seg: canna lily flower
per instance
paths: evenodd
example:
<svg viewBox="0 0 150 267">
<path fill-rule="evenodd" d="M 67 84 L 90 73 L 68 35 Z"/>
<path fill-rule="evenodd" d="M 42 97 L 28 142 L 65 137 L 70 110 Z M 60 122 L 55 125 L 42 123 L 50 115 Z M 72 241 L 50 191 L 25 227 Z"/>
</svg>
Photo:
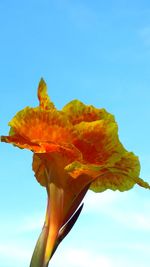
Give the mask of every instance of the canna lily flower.
<svg viewBox="0 0 150 267">
<path fill-rule="evenodd" d="M 47 94 L 47 87 L 43 79 L 41 79 L 38 89 L 39 106 L 34 108 L 27 107 L 17 113 L 9 123 L 10 129 L 9 136 L 1 136 L 1 141 L 12 144 L 20 148 L 25 148 L 33 151 L 33 169 L 36 178 L 39 183 L 46 188 L 47 192 L 48 200 L 46 215 L 44 225 L 40 236 L 37 243 L 31 260 L 30 267 L 47 267 L 51 258 L 59 244 L 72 228 L 82 209 L 83 205 L 80 205 L 88 189 L 98 192 L 102 192 L 108 189 L 123 191 L 131 189 L 136 184 L 146 188 L 150 188 L 150 186 L 139 177 L 140 169 L 139 159 L 132 152 L 128 152 L 123 146 L 119 140 L 118 135 L 118 128 L 113 115 L 109 113 L 104 109 L 98 109 L 92 106 L 88 106 L 77 100 L 74 100 L 67 104 L 61 111 L 56 109 Z"/>
</svg>

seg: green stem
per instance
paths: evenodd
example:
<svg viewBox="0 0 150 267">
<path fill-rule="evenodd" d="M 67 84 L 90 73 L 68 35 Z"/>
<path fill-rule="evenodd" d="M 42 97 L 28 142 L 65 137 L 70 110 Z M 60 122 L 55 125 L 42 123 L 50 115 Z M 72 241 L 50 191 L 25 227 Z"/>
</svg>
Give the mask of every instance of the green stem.
<svg viewBox="0 0 150 267">
<path fill-rule="evenodd" d="M 48 198 L 48 202 L 46 214 L 45 223 L 42 231 L 38 240 L 31 260 L 30 267 L 47 267 L 54 249 L 55 243 L 56 243 L 60 227 L 61 227 L 62 220 L 63 204 L 63 190 L 55 185 L 54 183 L 49 183 L 47 187 Z"/>
<path fill-rule="evenodd" d="M 50 208 L 50 204 L 49 197 L 48 198 L 48 202 L 47 206 L 46 217 L 44 225 L 41 233 L 36 244 L 31 260 L 30 265 L 30 267 L 45 267 L 49 266 L 47 265 L 44 266 L 44 257 L 46 245 L 47 244 L 47 240 L 49 229 L 49 220 L 50 218 L 48 216 L 49 212 L 48 212 Z"/>
</svg>

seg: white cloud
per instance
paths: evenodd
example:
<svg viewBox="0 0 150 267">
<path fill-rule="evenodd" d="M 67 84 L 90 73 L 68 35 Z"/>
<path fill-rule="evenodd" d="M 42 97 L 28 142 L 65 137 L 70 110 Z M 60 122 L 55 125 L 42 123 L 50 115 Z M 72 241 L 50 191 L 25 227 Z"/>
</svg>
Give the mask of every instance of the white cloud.
<svg viewBox="0 0 150 267">
<path fill-rule="evenodd" d="M 21 243 L 17 242 L 14 240 L 13 242 L 1 243 L 0 246 L 0 264 L 3 264 L 1 266 L 7 267 L 5 266 L 12 267 L 18 267 L 23 266 L 21 267 L 27 266 L 27 261 L 29 264 L 31 255 L 31 249 L 29 249 L 29 247 L 24 246 L 23 247 Z"/>
<path fill-rule="evenodd" d="M 43 215 L 44 214 L 33 214 L 35 215 L 31 215 L 27 217 L 27 216 L 23 218 L 21 224 L 20 222 L 20 226 L 16 229 L 18 229 L 18 232 L 27 232 L 34 231 L 42 229 L 42 227 L 44 223 L 44 219 L 45 219 Z"/>
<path fill-rule="evenodd" d="M 91 251 L 86 250 L 82 249 L 74 248 L 68 248 L 59 253 L 58 257 L 54 258 L 53 259 L 52 265 L 53 267 L 57 266 L 61 266 L 81 267 L 92 267 L 90 266 L 98 267 L 102 266 L 105 267 L 115 267 L 112 264 L 111 260 L 106 256 L 99 253 L 98 254 L 91 250 Z M 63 262 L 62 260 L 63 257 Z"/>
<path fill-rule="evenodd" d="M 133 261 L 133 266 L 143 267 L 135 259 L 130 262 L 130 256 L 127 252 L 133 252 L 134 256 L 137 253 L 142 260 L 144 256 L 148 257 L 149 253 L 149 244 L 147 244 L 148 240 L 139 243 L 133 238 L 127 242 L 127 240 L 124 242 L 120 240 L 120 242 L 113 243 L 110 237 L 110 242 L 104 244 L 100 241 L 98 246 L 100 253 L 94 250 L 97 246 L 93 238 L 91 241 L 91 250 L 89 250 L 89 246 L 85 244 L 85 251 L 81 246 L 77 247 L 77 243 L 71 243 L 75 241 L 71 239 L 59 247 L 58 251 L 55 255 L 50 266 L 55 267 L 61 266 L 62 267 L 68 266 L 75 267 L 90 267 L 92 266 L 97 267 L 101 266 L 106 267 L 130 267 L 132 266 L 131 262 Z M 119 232 L 123 225 L 127 228 L 145 231 L 150 231 L 150 213 L 146 211 L 150 205 L 147 200 L 138 195 L 134 191 L 122 193 L 108 190 L 101 194 L 96 194 L 89 191 L 84 201 L 85 205 L 84 211 L 87 216 L 94 216 L 94 214 L 101 213 L 107 215 L 110 222 L 119 222 L 121 227 L 117 228 Z M 0 264 L 5 263 L 1 267 L 24 267 L 29 265 L 30 260 L 35 242 L 32 233 L 35 234 L 36 231 L 40 232 L 44 221 L 44 214 L 40 213 L 35 214 L 30 214 L 16 220 L 1 223 L 0 234 L 1 238 L 0 243 Z M 119 248 L 124 254 L 121 260 L 119 255 L 110 254 L 114 251 L 118 251 Z M 101 227 L 104 227 L 103 221 Z M 80 239 L 80 231 L 78 235 Z M 140 207 L 137 206 L 140 202 Z M 11 232 L 13 228 L 13 234 Z M 145 264 L 144 267 L 148 267 Z"/>
<path fill-rule="evenodd" d="M 122 193 L 117 191 L 116 192 L 109 190 L 108 190 L 103 193 L 99 194 L 96 194 L 92 192 L 89 192 L 85 198 L 85 202 L 84 200 L 85 205 L 84 212 L 92 215 L 95 214 L 104 214 L 108 216 L 112 220 L 118 222 L 128 228 L 136 230 L 146 231 L 150 231 L 150 214 L 149 210 L 150 204 L 150 200 L 146 197 L 144 198 L 141 191 L 141 194 L 137 194 L 137 191 L 127 192 Z"/>
<path fill-rule="evenodd" d="M 114 210 L 109 211 L 109 216 L 110 214 L 111 218 L 131 229 L 138 230 L 146 231 L 150 231 L 150 213 L 144 212 L 143 211 L 135 212 L 133 210 L 133 212 L 126 210 L 112 209 Z"/>
<path fill-rule="evenodd" d="M 90 267 L 92 266 L 97 267 L 101 266 L 106 267 L 129 267 L 134 266 L 143 267 L 149 267 L 146 265 L 140 265 L 141 263 L 136 259 L 130 259 L 130 254 L 134 255 L 138 254 L 137 258 L 138 256 L 141 260 L 144 260 L 144 256 L 149 257 L 149 245 L 143 242 L 125 242 L 125 243 L 121 240 L 116 243 L 102 243 L 99 247 L 99 253 L 96 249 L 96 245 L 94 242 L 94 239 L 91 240 L 91 248 L 87 247 L 85 241 L 85 249 L 83 249 L 79 241 L 79 247 L 77 247 L 77 243 L 74 244 L 73 240 L 69 240 L 59 247 L 58 251 L 54 256 L 49 266 L 56 267 L 60 266 L 63 267 L 67 266 L 76 267 Z M 0 266 L 9 267 L 24 267 L 28 266 L 32 255 L 33 249 L 30 239 L 26 240 L 24 236 L 20 240 L 16 238 L 10 240 L 0 241 Z M 123 254 L 114 254 L 118 251 L 122 251 Z"/>
<path fill-rule="evenodd" d="M 149 251 L 147 247 L 146 249 L 146 245 L 133 243 L 131 244 L 127 243 L 129 244 L 123 244 L 122 249 L 123 253 L 119 254 L 119 252 L 114 254 L 112 253 L 107 253 L 96 252 L 92 246 L 91 245 L 91 250 L 84 249 L 80 249 L 76 247 L 72 248 L 59 249 L 58 255 L 57 253 L 52 260 L 51 265 L 52 267 L 56 267 L 60 266 L 63 267 L 67 266 L 76 267 L 92 267 L 90 266 L 99 267 L 101 266 L 106 267 L 130 267 L 134 266 L 139 267 L 148 267 L 147 259 L 149 259 Z M 116 251 L 120 251 L 120 243 L 119 243 L 116 249 Z M 111 244 L 112 246 L 112 251 L 114 250 L 115 244 Z"/>
<path fill-rule="evenodd" d="M 2 218 L 0 224 L 0 234 L 2 238 L 3 235 L 7 236 L 24 235 L 22 234 L 38 231 L 42 229 L 44 223 L 45 215 L 46 214 L 40 213 L 34 213 L 36 214 L 25 215 L 27 216 L 19 217 L 19 218 L 16 216 L 12 218 L 6 217 L 8 218 Z"/>
<path fill-rule="evenodd" d="M 106 267 L 129 267 L 133 266 L 142 267 L 148 267 L 145 260 L 144 262 L 144 257 L 149 258 L 149 245 L 141 243 L 128 243 L 108 244 L 109 249 L 111 246 L 112 252 L 115 248 L 116 251 L 121 249 L 125 252 L 122 255 L 109 253 L 107 255 L 100 252 L 96 252 L 91 245 L 91 250 L 84 249 L 82 248 L 62 246 L 60 247 L 58 252 L 54 256 L 49 266 L 56 267 L 60 266 L 63 267 L 67 266 L 76 267 L 90 267 L 92 266 L 97 267 L 101 266 Z M 28 266 L 32 255 L 32 250 L 30 245 L 22 245 L 21 243 L 14 240 L 14 242 L 9 242 L 0 244 L 0 266 L 7 267 L 24 267 Z M 137 257 L 135 259 L 134 257 L 137 253 Z M 130 254 L 127 253 L 130 252 Z"/>
<path fill-rule="evenodd" d="M 68 263 L 67 266 L 78 267 L 90 267 L 92 266 L 97 267 L 101 266 L 106 267 L 111 267 L 112 265 L 110 260 L 106 257 L 102 255 L 97 255 L 96 253 L 84 250 L 78 249 L 71 249 L 67 252 L 66 259 Z"/>
<path fill-rule="evenodd" d="M 63 246 L 62 246 L 57 255 L 53 257 L 52 265 L 53 267 L 57 266 L 66 267 L 64 266 L 79 267 L 90 267 L 92 266 L 97 267 L 101 266 L 106 267 L 113 267 L 110 260 L 106 256 L 99 254 L 98 254 L 91 250 L 91 251 L 86 250 L 77 248 L 70 248 Z M 32 255 L 32 247 L 29 242 L 28 246 L 25 241 L 23 246 L 23 240 L 19 241 L 20 240 L 12 240 L 10 241 L 12 242 L 8 241 L 6 243 L 2 242 L 0 244 L 0 263 L 4 265 L 2 266 L 13 267 L 18 267 L 22 266 L 23 267 L 29 265 L 30 260 Z"/>
<path fill-rule="evenodd" d="M 134 251 L 137 253 L 141 253 L 142 256 L 142 254 L 145 255 L 147 254 L 149 257 L 149 244 L 141 242 L 139 243 L 136 242 L 135 244 L 135 242 L 131 243 L 130 242 L 128 243 L 122 244 L 122 247 L 127 250 Z"/>
<path fill-rule="evenodd" d="M 63 251 L 63 255 L 59 254 L 56 260 L 54 256 L 52 264 L 53 267 L 57 266 L 61 266 L 82 267 L 90 267 L 92 266 L 97 267 L 101 266 L 106 267 L 113 267 L 109 259 L 105 256 L 101 255 L 97 255 L 94 253 L 85 250 L 75 249 L 67 249 Z M 0 245 L 0 261 L 3 266 L 14 267 L 12 266 L 18 267 L 23 266 L 27 266 L 27 262 L 29 265 L 31 255 L 31 251 L 27 248 L 22 246 L 19 245 L 21 244 L 14 244 L 7 243 L 7 246 L 6 244 Z"/>
<path fill-rule="evenodd" d="M 108 190 L 104 192 L 99 194 L 95 193 L 91 191 L 88 192 L 83 202 L 85 203 L 86 211 L 89 212 L 97 212 L 102 210 L 106 210 L 109 207 L 113 205 L 118 201 L 126 195 L 123 196 L 119 191 L 117 191 L 115 192 L 111 190 Z"/>
</svg>

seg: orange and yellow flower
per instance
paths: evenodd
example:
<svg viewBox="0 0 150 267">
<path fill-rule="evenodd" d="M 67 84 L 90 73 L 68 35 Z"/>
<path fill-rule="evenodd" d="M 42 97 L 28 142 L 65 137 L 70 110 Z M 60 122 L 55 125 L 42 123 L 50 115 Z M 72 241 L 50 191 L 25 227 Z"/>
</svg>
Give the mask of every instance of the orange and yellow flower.
<svg viewBox="0 0 150 267">
<path fill-rule="evenodd" d="M 88 106 L 77 100 L 74 100 L 67 104 L 61 111 L 56 109 L 47 94 L 47 88 L 43 79 L 41 79 L 38 89 L 39 106 L 35 108 L 26 107 L 15 115 L 9 124 L 10 128 L 9 136 L 2 136 L 0 141 L 10 143 L 20 148 L 25 148 L 33 151 L 33 168 L 37 181 L 46 188 L 48 196 L 48 202 L 45 223 L 40 237 L 37 243 L 31 262 L 31 267 L 44 267 L 48 266 L 49 261 L 60 242 L 67 234 L 75 222 L 80 213 L 82 207 L 77 209 L 88 189 L 98 192 L 102 192 L 108 189 L 124 191 L 131 189 L 136 183 L 146 188 L 150 188 L 150 186 L 139 177 L 140 169 L 139 159 L 132 152 L 128 152 L 119 141 L 117 124 L 113 116 L 104 109 L 98 109 L 92 106 Z"/>
</svg>

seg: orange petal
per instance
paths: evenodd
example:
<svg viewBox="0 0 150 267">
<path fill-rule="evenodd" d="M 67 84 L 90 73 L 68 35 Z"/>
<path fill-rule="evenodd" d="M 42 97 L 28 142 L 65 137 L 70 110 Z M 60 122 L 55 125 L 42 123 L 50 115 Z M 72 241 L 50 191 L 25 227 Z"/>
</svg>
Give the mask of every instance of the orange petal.
<svg viewBox="0 0 150 267">
<path fill-rule="evenodd" d="M 56 145 L 55 144 L 53 150 L 49 148 L 45 151 L 46 153 L 39 154 L 42 153 L 37 151 L 37 152 L 33 154 L 33 160 L 32 167 L 35 174 L 35 176 L 37 180 L 41 185 L 46 187 L 47 185 L 46 175 L 45 171 L 46 165 L 51 166 L 54 160 L 55 161 L 59 162 L 57 164 L 58 172 L 60 172 L 61 173 L 57 176 L 61 176 L 62 182 L 63 180 L 63 175 L 64 175 L 64 180 L 67 173 L 65 174 L 64 174 L 64 170 L 65 166 L 69 164 L 75 160 L 81 160 L 82 154 L 73 146 L 63 147 Z"/>
<path fill-rule="evenodd" d="M 118 161 L 111 165 L 107 164 L 102 165 L 82 164 L 79 162 L 75 162 L 67 166 L 66 166 L 65 170 L 76 180 L 79 176 L 84 175 L 90 176 L 89 177 L 89 182 L 91 176 L 91 184 L 90 189 L 96 192 L 102 192 L 108 189 L 123 191 L 129 190 L 130 189 L 136 184 L 137 184 L 145 188 L 150 188 L 149 184 L 145 182 L 140 178 L 139 179 L 140 165 L 138 158 L 133 153 L 129 152 L 125 152 L 122 156 Z"/>
<path fill-rule="evenodd" d="M 33 154 L 33 159 L 32 168 L 35 174 L 35 176 L 37 180 L 42 186 L 46 186 L 47 183 L 46 178 L 46 172 L 45 174 L 46 169 L 45 167 L 44 160 L 43 162 L 37 154 Z"/>
<path fill-rule="evenodd" d="M 106 111 L 105 109 L 98 109 L 91 105 L 86 105 L 81 102 L 82 101 L 77 100 L 73 100 L 66 105 L 64 107 L 62 110 L 68 117 L 71 123 L 73 124 L 77 124 L 81 122 L 90 122 L 103 119 L 106 119 L 113 123 L 114 119 L 114 116 Z"/>
<path fill-rule="evenodd" d="M 93 181 L 90 187 L 90 189 L 96 192 L 101 192 L 107 189 L 117 190 L 121 191 L 125 191 L 131 189 L 135 184 L 139 184 L 141 186 L 146 188 L 150 188 L 150 186 L 140 178 L 139 179 L 140 168 L 140 164 L 138 158 L 134 154 L 130 152 L 126 152 L 119 161 L 114 164 L 114 165 L 106 167 L 104 165 L 104 169 L 100 171 L 102 172 L 101 173 L 97 179 Z"/>
<path fill-rule="evenodd" d="M 124 154 L 124 149 L 118 138 L 118 128 L 116 123 L 115 122 L 111 122 L 107 120 L 98 120 L 100 121 L 88 122 L 82 122 L 76 125 L 75 126 L 75 133 L 77 137 L 74 140 L 74 145 L 82 152 L 83 158 L 83 163 L 86 164 L 91 164 L 102 165 L 107 162 L 109 161 L 114 162 L 120 158 L 122 154 L 123 152 Z"/>
<path fill-rule="evenodd" d="M 4 142 L 9 143 L 22 149 L 26 148 L 27 149 L 37 152 L 40 152 L 41 150 L 40 146 L 38 144 L 34 143 L 34 144 L 32 143 L 28 140 L 27 140 L 21 136 L 17 134 L 13 135 L 15 136 L 1 136 L 1 142 Z"/>
<path fill-rule="evenodd" d="M 65 169 L 72 178 L 76 179 L 82 176 L 83 175 L 88 175 L 86 176 L 91 177 L 89 180 L 90 181 L 95 180 L 98 176 L 100 172 L 103 167 L 103 166 L 91 164 L 84 164 L 78 161 L 74 161 L 73 163 L 69 164 L 65 167 Z"/>
<path fill-rule="evenodd" d="M 1 141 L 3 142 L 10 143 L 22 149 L 25 148 L 30 150 L 36 153 L 55 153 L 57 152 L 63 155 L 64 155 L 70 159 L 69 161 L 76 159 L 81 157 L 80 152 L 73 146 L 66 145 L 62 146 L 58 144 L 50 143 L 43 142 L 43 143 L 30 142 L 30 140 L 28 140 L 19 135 L 15 134 L 12 136 L 1 136 Z"/>
<path fill-rule="evenodd" d="M 51 112 L 43 110 L 40 108 L 32 108 L 26 107 L 26 108 L 16 114 L 9 124 L 13 129 L 13 131 L 31 142 L 37 143 L 48 142 L 46 143 L 51 142 L 59 144 L 71 142 L 72 135 L 71 134 L 71 128 L 66 118 L 59 111 L 53 110 Z"/>
<path fill-rule="evenodd" d="M 38 87 L 38 98 L 40 103 L 40 107 L 43 109 L 47 110 L 50 109 L 55 109 L 55 107 L 53 103 L 53 101 L 52 103 L 47 93 L 47 86 L 44 80 L 42 78 L 41 80 Z"/>
<path fill-rule="evenodd" d="M 73 202 L 80 193 L 92 180 L 92 178 L 85 174 L 81 175 L 75 179 L 71 176 L 69 174 L 66 170 L 65 167 L 66 166 L 68 162 L 68 158 L 59 153 L 47 154 L 43 153 L 45 154 L 34 154 L 33 161 L 33 171 L 35 172 L 35 176 L 38 181 L 39 181 L 41 185 L 43 185 L 47 187 L 48 183 L 55 183 L 59 188 L 63 188 L 64 193 L 65 191 L 64 197 L 64 216 L 66 216 L 65 214 L 68 213 L 68 210 L 70 206 L 72 206 Z M 48 179 L 46 178 L 49 177 Z"/>
</svg>

